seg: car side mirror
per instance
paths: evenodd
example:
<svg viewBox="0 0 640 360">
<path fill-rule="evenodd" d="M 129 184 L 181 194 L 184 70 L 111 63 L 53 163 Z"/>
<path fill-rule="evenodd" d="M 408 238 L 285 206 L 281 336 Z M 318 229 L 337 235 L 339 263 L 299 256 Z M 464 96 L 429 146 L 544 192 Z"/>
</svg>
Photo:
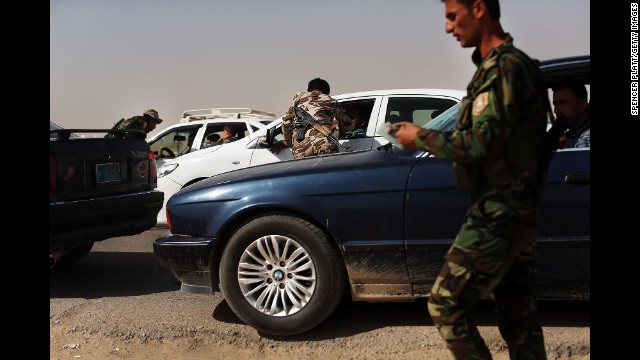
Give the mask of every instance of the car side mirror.
<svg viewBox="0 0 640 360">
<path fill-rule="evenodd" d="M 266 131 L 266 135 L 259 140 L 258 145 L 262 148 L 268 148 L 272 146 L 274 138 L 273 134 L 274 128 L 268 128 Z"/>
</svg>

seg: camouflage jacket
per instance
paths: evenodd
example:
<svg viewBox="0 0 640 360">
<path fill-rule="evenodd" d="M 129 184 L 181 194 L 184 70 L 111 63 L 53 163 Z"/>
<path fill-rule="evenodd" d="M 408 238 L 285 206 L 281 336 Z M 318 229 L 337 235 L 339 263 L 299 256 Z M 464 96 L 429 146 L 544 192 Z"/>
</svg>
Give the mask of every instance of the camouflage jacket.
<svg viewBox="0 0 640 360">
<path fill-rule="evenodd" d="M 294 107 L 297 106 L 305 110 L 320 123 L 328 127 L 332 124 L 334 119 L 338 120 L 339 131 L 351 131 L 353 127 L 352 121 L 346 113 L 343 107 L 334 99 L 329 96 L 318 91 L 296 93 L 288 109 L 283 118 L 282 126 L 282 130 L 285 141 L 292 145 L 293 123 L 295 118 Z"/>
<path fill-rule="evenodd" d="M 144 116 L 136 116 L 120 121 L 112 128 L 115 129 L 124 129 L 141 130 L 147 133 L 148 121 Z"/>
<path fill-rule="evenodd" d="M 513 38 L 508 34 L 503 44 L 491 50 L 485 59 L 481 59 L 479 52 L 475 51 L 472 57 L 478 68 L 467 88 L 467 95 L 462 101 L 455 128 L 452 132 L 448 133 L 425 129 L 420 130 L 416 142 L 417 148 L 425 148 L 437 157 L 453 161 L 458 188 L 477 196 L 495 189 L 510 189 L 516 191 L 529 191 L 536 180 L 541 161 L 546 127 L 550 106 L 548 97 L 537 62 L 513 46 Z"/>
</svg>

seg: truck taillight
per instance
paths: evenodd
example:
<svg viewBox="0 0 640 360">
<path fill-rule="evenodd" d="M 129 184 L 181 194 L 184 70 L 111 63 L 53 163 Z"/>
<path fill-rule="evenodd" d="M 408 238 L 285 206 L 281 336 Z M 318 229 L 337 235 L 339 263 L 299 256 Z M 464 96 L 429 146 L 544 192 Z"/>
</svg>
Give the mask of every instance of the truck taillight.
<svg viewBox="0 0 640 360">
<path fill-rule="evenodd" d="M 57 175 L 56 166 L 56 158 L 54 154 L 50 152 L 50 196 L 55 196 L 56 192 L 56 173 Z"/>
<path fill-rule="evenodd" d="M 158 172 L 157 165 L 154 154 L 152 151 L 148 151 L 148 155 L 150 167 L 149 176 L 149 184 L 151 189 L 157 188 L 157 178 Z"/>
</svg>

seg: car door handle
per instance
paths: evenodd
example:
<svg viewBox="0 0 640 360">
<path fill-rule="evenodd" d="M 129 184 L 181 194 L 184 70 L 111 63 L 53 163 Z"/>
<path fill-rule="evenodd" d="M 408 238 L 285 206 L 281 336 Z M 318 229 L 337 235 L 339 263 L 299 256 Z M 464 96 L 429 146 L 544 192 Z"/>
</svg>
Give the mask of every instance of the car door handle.
<svg viewBox="0 0 640 360">
<path fill-rule="evenodd" d="M 233 166 L 234 165 L 236 165 L 240 164 L 240 161 L 232 161 Z"/>
<path fill-rule="evenodd" d="M 590 184 L 590 173 L 573 173 L 565 175 L 564 183 L 574 183 L 579 185 L 583 185 Z"/>
</svg>

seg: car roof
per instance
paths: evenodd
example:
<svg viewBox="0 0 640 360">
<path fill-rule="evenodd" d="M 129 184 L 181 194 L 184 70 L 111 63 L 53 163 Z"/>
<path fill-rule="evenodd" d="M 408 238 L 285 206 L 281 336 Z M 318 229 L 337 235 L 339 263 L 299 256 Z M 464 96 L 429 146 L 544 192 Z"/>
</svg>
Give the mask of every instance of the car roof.
<svg viewBox="0 0 640 360">
<path fill-rule="evenodd" d="M 540 62 L 539 66 L 546 85 L 550 87 L 555 83 L 571 78 L 582 82 L 585 84 L 590 84 L 590 55 L 577 56 L 551 59 Z"/>
<path fill-rule="evenodd" d="M 168 129 L 178 127 L 184 127 L 186 128 L 194 126 L 202 126 L 203 124 L 216 123 L 243 123 L 248 122 L 257 127 L 260 128 L 267 126 L 262 122 L 265 119 L 253 118 L 242 118 L 238 119 L 230 118 L 217 118 L 215 119 L 195 120 L 188 122 L 179 122 L 175 124 L 169 126 L 164 129 Z"/>
<path fill-rule="evenodd" d="M 179 122 L 189 122 L 208 119 L 239 119 L 243 118 L 248 119 L 274 119 L 277 117 L 274 113 L 246 108 L 204 108 L 200 109 L 196 109 L 184 111 Z"/>
<path fill-rule="evenodd" d="M 346 93 L 331 96 L 336 100 L 354 97 L 374 96 L 395 95 L 418 95 L 441 96 L 448 96 L 457 98 L 461 98 L 467 93 L 463 90 L 447 89 L 423 88 L 413 88 L 409 89 L 394 89 L 376 90 Z"/>
</svg>

